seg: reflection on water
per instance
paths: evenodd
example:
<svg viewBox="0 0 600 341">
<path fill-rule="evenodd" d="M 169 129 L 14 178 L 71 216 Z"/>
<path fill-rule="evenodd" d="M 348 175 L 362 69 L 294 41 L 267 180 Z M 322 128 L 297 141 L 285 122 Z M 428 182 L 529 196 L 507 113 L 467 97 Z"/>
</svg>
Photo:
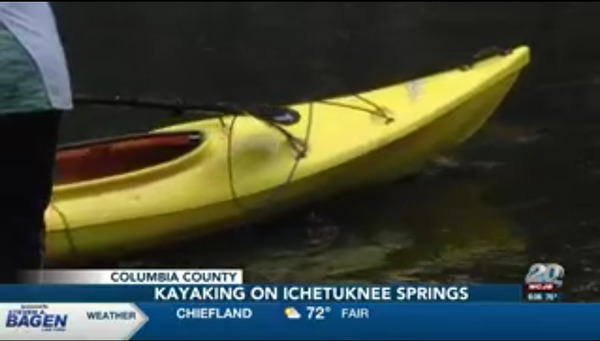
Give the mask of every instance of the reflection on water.
<svg viewBox="0 0 600 341">
<path fill-rule="evenodd" d="M 590 125 L 570 126 L 567 130 L 562 122 L 532 127 L 494 122 L 450 159 L 442 159 L 417 176 L 383 187 L 354 192 L 269 223 L 241 229 L 170 251 L 140 257 L 124 266 L 175 267 L 244 267 L 247 281 L 276 282 L 354 282 L 379 283 L 398 281 L 484 283 L 521 283 L 530 265 L 535 262 L 559 262 L 566 268 L 565 285 L 566 295 L 569 300 L 600 300 L 600 212 L 595 189 L 600 186 L 600 139 Z"/>
</svg>

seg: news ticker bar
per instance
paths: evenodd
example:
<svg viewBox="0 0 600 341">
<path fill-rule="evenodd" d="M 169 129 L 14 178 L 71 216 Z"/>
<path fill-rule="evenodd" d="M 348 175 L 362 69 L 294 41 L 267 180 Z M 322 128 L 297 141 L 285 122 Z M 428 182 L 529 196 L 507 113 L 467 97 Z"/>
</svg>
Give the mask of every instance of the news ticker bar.
<svg viewBox="0 0 600 341">
<path fill-rule="evenodd" d="M 469 340 L 506 339 L 535 340 L 598 340 L 600 336 L 600 304 L 525 304 L 521 303 L 439 304 L 399 304 L 361 303 L 349 304 L 337 303 L 316 305 L 308 304 L 257 303 L 219 304 L 175 303 L 143 303 L 133 304 L 71 303 L 67 304 L 47 303 L 42 305 L 0 304 L 0 315 L 3 325 L 0 329 L 0 339 L 88 339 L 93 338 L 146 340 L 191 339 L 239 340 L 258 339 L 306 339 L 310 340 L 339 339 L 376 339 L 385 340 L 412 339 Z"/>
<path fill-rule="evenodd" d="M 0 285 L 0 302 L 109 302 L 113 303 L 122 302 L 253 302 L 261 303 L 268 302 L 347 302 L 408 303 L 426 303 L 445 302 L 449 303 L 470 302 L 521 302 L 524 298 L 522 285 L 470 285 L 466 286 L 409 284 L 405 285 L 300 285 L 285 285 L 257 284 L 200 286 L 164 285 L 100 285 L 31 284 L 27 285 Z M 556 297 L 554 301 L 560 301 L 560 293 L 555 293 Z"/>
</svg>

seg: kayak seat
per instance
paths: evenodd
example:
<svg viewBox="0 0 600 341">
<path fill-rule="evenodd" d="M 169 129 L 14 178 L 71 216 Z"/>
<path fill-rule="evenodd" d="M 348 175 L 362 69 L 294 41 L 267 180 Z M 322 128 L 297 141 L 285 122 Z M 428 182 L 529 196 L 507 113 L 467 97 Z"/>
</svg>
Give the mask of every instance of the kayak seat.
<svg viewBox="0 0 600 341">
<path fill-rule="evenodd" d="M 148 134 L 131 136 L 86 143 L 60 148 L 57 153 L 55 169 L 54 185 L 62 185 L 93 180 L 124 174 L 170 161 L 189 153 L 201 144 L 201 140 L 198 134 L 182 133 L 167 133 L 165 134 Z"/>
</svg>

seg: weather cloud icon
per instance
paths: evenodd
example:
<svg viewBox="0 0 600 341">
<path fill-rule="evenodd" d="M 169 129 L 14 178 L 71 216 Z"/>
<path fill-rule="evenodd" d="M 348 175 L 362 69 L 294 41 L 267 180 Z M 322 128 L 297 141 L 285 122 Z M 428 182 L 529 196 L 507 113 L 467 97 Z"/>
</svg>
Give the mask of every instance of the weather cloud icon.
<svg viewBox="0 0 600 341">
<path fill-rule="evenodd" d="M 287 307 L 284 311 L 284 313 L 288 319 L 300 319 L 301 317 L 300 313 L 294 308 L 292 307 Z"/>
</svg>

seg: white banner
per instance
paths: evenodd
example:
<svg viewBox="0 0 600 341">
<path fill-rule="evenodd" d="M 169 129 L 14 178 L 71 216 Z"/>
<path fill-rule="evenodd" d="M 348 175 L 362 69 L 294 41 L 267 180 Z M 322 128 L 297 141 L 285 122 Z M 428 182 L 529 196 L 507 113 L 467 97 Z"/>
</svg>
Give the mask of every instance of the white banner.
<svg viewBox="0 0 600 341">
<path fill-rule="evenodd" d="M 50 303 L 46 304 L 34 303 L 15 303 L 7 304 L 0 304 L 0 320 L 2 324 L 0 328 L 0 339 L 23 340 L 86 340 L 90 339 L 97 340 L 129 340 L 148 320 L 147 316 L 133 304 L 123 303 L 116 304 L 110 303 Z"/>
<path fill-rule="evenodd" d="M 52 270 L 30 271 L 24 274 L 23 279 L 25 283 L 48 284 L 101 284 L 124 285 L 234 285 L 243 284 L 243 270 L 239 269 L 174 269 L 170 270 L 158 269 L 117 269 L 113 270 Z"/>
</svg>

